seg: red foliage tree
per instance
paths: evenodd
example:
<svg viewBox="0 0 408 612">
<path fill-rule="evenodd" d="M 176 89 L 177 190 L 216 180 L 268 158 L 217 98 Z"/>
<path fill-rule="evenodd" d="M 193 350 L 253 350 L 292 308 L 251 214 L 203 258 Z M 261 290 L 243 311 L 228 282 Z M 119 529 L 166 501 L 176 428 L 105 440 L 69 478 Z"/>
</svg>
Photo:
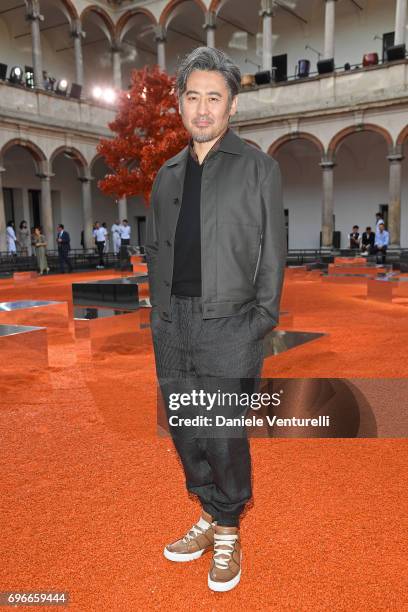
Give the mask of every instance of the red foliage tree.
<svg viewBox="0 0 408 612">
<path fill-rule="evenodd" d="M 97 148 L 108 166 L 113 171 L 98 182 L 98 186 L 104 194 L 119 198 L 125 196 L 142 195 L 148 204 L 151 190 L 156 173 L 163 163 L 181 150 L 188 143 L 188 134 L 183 125 L 178 110 L 178 103 L 175 93 L 175 77 L 169 76 L 155 66 L 151 68 L 147 67 L 132 72 L 130 90 L 119 93 L 118 112 L 114 121 L 108 127 L 117 135 L 112 139 L 102 139 Z"/>
</svg>

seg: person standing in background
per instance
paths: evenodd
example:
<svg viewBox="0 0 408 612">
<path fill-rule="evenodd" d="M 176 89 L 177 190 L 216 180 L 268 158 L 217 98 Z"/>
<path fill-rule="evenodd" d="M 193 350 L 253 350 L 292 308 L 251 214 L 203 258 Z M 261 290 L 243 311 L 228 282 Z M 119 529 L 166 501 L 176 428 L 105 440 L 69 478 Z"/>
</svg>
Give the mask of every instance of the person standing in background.
<svg viewBox="0 0 408 612">
<path fill-rule="evenodd" d="M 7 246 L 7 250 L 9 255 L 17 256 L 16 255 L 16 246 L 17 240 L 15 232 L 14 223 L 14 222 L 10 220 L 7 224 L 6 232 Z"/>
<path fill-rule="evenodd" d="M 109 231 L 108 231 L 106 222 L 104 222 L 103 221 L 102 226 L 105 230 L 105 241 L 104 252 L 105 254 L 109 252 L 110 244 L 110 240 Z"/>
<path fill-rule="evenodd" d="M 18 240 L 20 247 L 20 254 L 23 256 L 28 256 L 30 253 L 31 244 L 30 231 L 27 222 L 24 220 L 22 220 L 19 226 L 18 236 Z"/>
<path fill-rule="evenodd" d="M 385 225 L 383 217 L 381 213 L 377 211 L 376 216 L 376 229 L 375 233 L 378 234 L 379 230 L 379 226 L 382 224 Z"/>
<path fill-rule="evenodd" d="M 42 233 L 40 226 L 34 229 L 34 242 L 36 257 L 40 275 L 47 273 L 50 271 L 47 260 L 46 253 L 46 249 L 47 245 L 45 237 Z"/>
<path fill-rule="evenodd" d="M 118 255 L 119 253 L 121 244 L 120 229 L 119 221 L 117 219 L 111 227 L 112 246 L 114 255 Z"/>
<path fill-rule="evenodd" d="M 130 246 L 131 227 L 128 223 L 128 219 L 123 219 L 122 223 L 119 227 L 120 236 L 121 240 L 120 255 L 120 267 L 122 268 L 130 266 L 130 256 L 128 252 L 127 246 Z"/>
<path fill-rule="evenodd" d="M 96 244 L 97 249 L 99 257 L 99 262 L 96 268 L 99 269 L 104 269 L 104 260 L 103 256 L 104 250 L 107 231 L 103 226 L 101 226 L 99 222 L 96 222 L 95 225 L 94 233 Z"/>
<path fill-rule="evenodd" d="M 59 263 L 60 273 L 65 273 L 64 264 L 66 264 L 69 272 L 73 271 L 72 265 L 69 260 L 70 242 L 70 237 L 69 233 L 65 230 L 63 224 L 59 224 L 57 227 L 57 243 L 58 247 Z"/>
<path fill-rule="evenodd" d="M 129 245 L 130 243 L 131 231 L 131 227 L 128 223 L 128 219 L 123 219 L 122 223 L 119 227 L 120 236 L 121 240 L 121 245 Z"/>
</svg>

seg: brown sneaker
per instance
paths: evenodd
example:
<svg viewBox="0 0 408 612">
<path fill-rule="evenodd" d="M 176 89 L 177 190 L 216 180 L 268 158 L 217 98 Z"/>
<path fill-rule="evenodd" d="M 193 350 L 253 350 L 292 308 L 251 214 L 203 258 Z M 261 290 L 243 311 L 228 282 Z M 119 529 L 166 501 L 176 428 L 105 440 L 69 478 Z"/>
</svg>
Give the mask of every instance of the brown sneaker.
<svg viewBox="0 0 408 612">
<path fill-rule="evenodd" d="M 213 558 L 208 577 L 208 585 L 211 590 L 219 592 L 223 592 L 231 590 L 239 583 L 241 575 L 241 563 L 242 555 L 238 528 L 234 527 L 224 527 L 216 525 L 214 536 L 214 551 Z"/>
<path fill-rule="evenodd" d="M 203 510 L 202 515 L 199 521 L 195 524 L 183 538 L 167 545 L 164 549 L 164 556 L 171 561 L 182 562 L 190 561 L 198 558 L 213 547 L 214 539 L 214 528 L 215 524 L 211 516 Z"/>
</svg>

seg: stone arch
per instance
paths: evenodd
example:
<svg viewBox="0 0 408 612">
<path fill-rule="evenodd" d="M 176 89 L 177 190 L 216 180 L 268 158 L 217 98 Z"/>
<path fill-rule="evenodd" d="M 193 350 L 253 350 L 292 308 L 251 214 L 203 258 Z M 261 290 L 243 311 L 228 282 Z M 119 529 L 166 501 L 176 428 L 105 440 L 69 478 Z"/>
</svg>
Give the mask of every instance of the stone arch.
<svg viewBox="0 0 408 612">
<path fill-rule="evenodd" d="M 115 26 L 110 16 L 100 7 L 96 5 L 90 5 L 85 8 L 80 15 L 80 19 L 82 24 L 83 24 L 84 19 L 88 14 L 93 13 L 98 16 L 99 19 L 102 23 L 102 29 L 107 36 L 110 43 L 112 43 L 115 39 Z"/>
<path fill-rule="evenodd" d="M 79 18 L 79 15 L 76 7 L 72 1 L 73 0 L 59 0 L 59 4 L 62 4 L 61 8 L 66 15 L 69 20 L 73 21 Z"/>
<path fill-rule="evenodd" d="M 373 124 L 367 123 L 363 123 L 358 125 L 349 126 L 341 130 L 336 134 L 332 138 L 329 144 L 328 149 L 328 156 L 333 160 L 338 148 L 345 138 L 350 135 L 356 133 L 363 131 L 371 131 L 377 133 L 383 137 L 389 147 L 393 147 L 393 140 L 389 132 L 384 128 L 380 126 Z"/>
<path fill-rule="evenodd" d="M 164 8 L 159 18 L 159 24 L 166 26 L 169 18 L 174 9 L 179 5 L 187 1 L 188 0 L 171 0 Z M 202 11 L 204 16 L 207 11 L 207 8 L 202 0 L 192 0 Z"/>
<path fill-rule="evenodd" d="M 108 169 L 109 167 L 103 155 L 98 152 L 96 152 L 89 164 L 89 170 L 92 175 L 93 171 L 93 170 L 96 163 L 100 160 L 102 160 L 105 164 Z"/>
<path fill-rule="evenodd" d="M 73 147 L 69 147 L 62 145 L 53 151 L 50 157 L 50 167 L 52 168 L 56 157 L 62 153 L 66 153 L 69 158 L 74 162 L 78 172 L 78 177 L 85 177 L 89 170 L 87 161 L 82 153 L 77 149 Z"/>
<path fill-rule="evenodd" d="M 153 25 L 157 25 L 156 19 L 152 13 L 146 8 L 141 7 L 129 10 L 121 16 L 116 25 L 115 30 L 115 35 L 117 40 L 121 41 L 124 35 L 127 33 L 132 17 L 136 16 L 140 14 L 145 15 L 148 19 Z"/>
<path fill-rule="evenodd" d="M 295 140 L 306 140 L 312 143 L 318 150 L 322 158 L 324 154 L 324 147 L 320 139 L 312 134 L 305 132 L 291 132 L 293 133 L 286 134 L 280 137 L 270 145 L 267 152 L 270 156 L 274 157 L 281 146 L 288 142 Z"/>
<path fill-rule="evenodd" d="M 211 0 L 210 6 L 209 6 L 208 10 L 217 14 L 218 14 L 221 9 L 228 1 L 229 0 Z"/>
<path fill-rule="evenodd" d="M 39 146 L 33 142 L 27 139 L 18 138 L 14 138 L 5 143 L 1 149 L 0 154 L 0 158 L 2 161 L 4 157 L 8 150 L 15 146 L 20 146 L 28 150 L 31 155 L 32 155 L 35 167 L 36 173 L 39 174 L 41 173 L 41 165 L 47 162 L 47 158 L 45 154 Z"/>
<path fill-rule="evenodd" d="M 397 138 L 396 144 L 400 146 L 404 145 L 405 142 L 408 138 L 408 125 L 401 130 L 401 131 Z"/>
</svg>

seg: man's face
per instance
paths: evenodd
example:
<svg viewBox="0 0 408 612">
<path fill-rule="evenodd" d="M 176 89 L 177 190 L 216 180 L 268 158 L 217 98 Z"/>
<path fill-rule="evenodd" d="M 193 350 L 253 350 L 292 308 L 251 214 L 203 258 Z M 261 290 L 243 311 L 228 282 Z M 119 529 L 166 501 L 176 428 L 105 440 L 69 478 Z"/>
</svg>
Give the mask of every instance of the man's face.
<svg viewBox="0 0 408 612">
<path fill-rule="evenodd" d="M 384 228 L 384 224 L 382 223 L 380 223 L 379 226 L 379 231 L 382 232 L 383 232 Z"/>
<path fill-rule="evenodd" d="M 195 141 L 200 142 L 208 142 L 217 138 L 224 130 L 228 124 L 229 117 L 235 114 L 237 106 L 237 96 L 234 97 L 230 108 L 228 95 L 229 91 L 223 76 L 217 71 L 194 70 L 188 78 L 186 89 L 182 95 L 179 105 L 179 110 L 185 127 Z"/>
</svg>

